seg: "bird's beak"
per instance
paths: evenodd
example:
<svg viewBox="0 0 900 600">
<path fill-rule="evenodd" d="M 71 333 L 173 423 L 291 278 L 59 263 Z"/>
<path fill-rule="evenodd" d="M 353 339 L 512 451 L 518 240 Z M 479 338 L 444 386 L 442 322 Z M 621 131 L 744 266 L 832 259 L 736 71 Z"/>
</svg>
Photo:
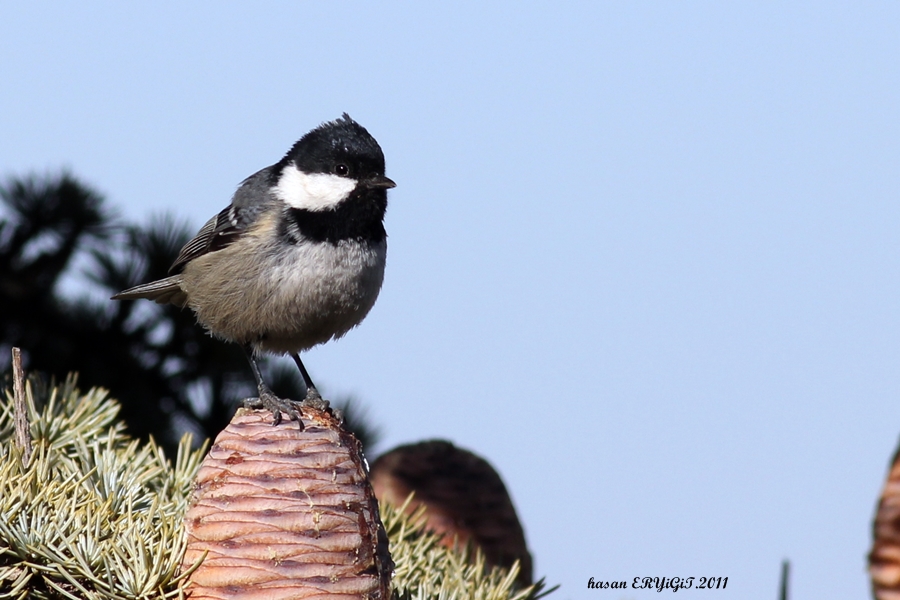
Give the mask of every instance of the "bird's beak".
<svg viewBox="0 0 900 600">
<path fill-rule="evenodd" d="M 396 183 L 392 180 L 384 176 L 377 176 L 365 181 L 366 187 L 373 188 L 379 188 L 388 189 L 396 187 Z"/>
</svg>

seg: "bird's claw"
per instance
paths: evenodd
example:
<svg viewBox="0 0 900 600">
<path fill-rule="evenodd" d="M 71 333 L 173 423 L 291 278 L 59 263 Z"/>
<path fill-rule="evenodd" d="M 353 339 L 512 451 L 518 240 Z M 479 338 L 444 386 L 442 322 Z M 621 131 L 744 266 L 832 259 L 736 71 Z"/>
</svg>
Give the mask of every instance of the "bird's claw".
<svg viewBox="0 0 900 600">
<path fill-rule="evenodd" d="M 328 401 L 322 398 L 318 390 L 314 387 L 308 388 L 306 397 L 301 404 L 306 407 L 312 408 L 320 411 L 327 412 L 330 410 L 330 405 Z"/>
<path fill-rule="evenodd" d="M 282 421 L 282 413 L 286 413 L 291 421 L 298 422 L 302 431 L 303 425 L 299 408 L 300 403 L 297 403 L 289 399 L 283 399 L 275 395 L 271 390 L 265 389 L 259 389 L 259 397 L 255 398 L 249 398 L 244 401 L 244 406 L 248 408 L 259 409 L 266 409 L 273 413 L 273 426 L 279 425 Z"/>
<path fill-rule="evenodd" d="M 302 431 L 303 427 L 300 409 L 305 407 L 325 412 L 331 412 L 330 403 L 321 397 L 316 388 L 310 387 L 304 401 L 298 402 L 293 400 L 280 398 L 267 388 L 260 388 L 259 397 L 244 399 L 244 407 L 254 409 L 267 409 L 273 413 L 273 426 L 279 425 L 282 421 L 282 413 L 286 413 L 291 421 L 298 422 Z"/>
</svg>

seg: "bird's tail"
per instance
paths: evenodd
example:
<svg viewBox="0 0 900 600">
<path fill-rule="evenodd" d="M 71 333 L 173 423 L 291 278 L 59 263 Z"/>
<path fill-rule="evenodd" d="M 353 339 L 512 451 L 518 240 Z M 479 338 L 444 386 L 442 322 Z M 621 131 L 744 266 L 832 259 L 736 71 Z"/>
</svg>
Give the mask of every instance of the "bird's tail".
<svg viewBox="0 0 900 600">
<path fill-rule="evenodd" d="M 187 297 L 181 286 L 182 279 L 182 275 L 178 274 L 163 279 L 133 287 L 113 295 L 111 299 L 118 300 L 151 299 L 160 304 L 170 303 L 183 308 L 187 301 Z"/>
</svg>

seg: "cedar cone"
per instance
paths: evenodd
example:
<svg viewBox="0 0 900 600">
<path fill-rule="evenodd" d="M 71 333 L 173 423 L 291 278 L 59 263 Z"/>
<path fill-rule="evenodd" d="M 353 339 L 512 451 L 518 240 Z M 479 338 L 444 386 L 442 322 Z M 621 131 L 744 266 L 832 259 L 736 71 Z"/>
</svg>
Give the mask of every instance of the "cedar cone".
<svg viewBox="0 0 900 600">
<path fill-rule="evenodd" d="M 894 457 L 878 506 L 873 527 L 873 547 L 869 555 L 869 570 L 873 588 L 873 595 L 876 600 L 900 600 L 900 448 Z"/>
<path fill-rule="evenodd" d="M 190 574 L 187 590 L 191 600 L 222 599 L 259 600 L 315 599 L 344 600 L 359 599 L 388 600 L 392 564 L 374 493 L 368 481 L 360 444 L 330 413 L 303 408 L 303 430 L 288 419 L 273 427 L 270 411 L 239 409 L 227 428 L 220 433 L 198 472 L 191 506 L 185 517 L 188 545 L 182 567 L 187 570 L 207 553 L 197 570 Z"/>
<path fill-rule="evenodd" d="M 409 514 L 421 506 L 425 506 L 426 528 L 443 535 L 442 543 L 451 548 L 456 542 L 463 544 L 471 542 L 483 552 L 488 566 L 510 567 L 517 559 L 520 563 L 519 584 L 530 585 L 532 581 L 532 559 L 527 547 L 522 527 L 507 491 L 499 475 L 487 461 L 446 441 L 433 440 L 398 447 L 378 458 L 372 466 L 370 477 L 377 498 L 400 507 L 412 491 L 416 494 L 406 509 Z"/>
</svg>

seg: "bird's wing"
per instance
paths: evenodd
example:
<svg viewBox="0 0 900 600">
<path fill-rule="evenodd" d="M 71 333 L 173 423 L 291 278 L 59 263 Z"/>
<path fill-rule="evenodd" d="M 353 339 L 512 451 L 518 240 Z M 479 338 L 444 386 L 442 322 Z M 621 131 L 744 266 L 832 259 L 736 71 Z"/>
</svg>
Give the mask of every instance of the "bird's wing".
<svg viewBox="0 0 900 600">
<path fill-rule="evenodd" d="M 182 249 L 169 270 L 170 274 L 180 273 L 185 265 L 192 260 L 207 253 L 223 248 L 236 239 L 242 231 L 234 215 L 235 210 L 232 205 L 220 212 L 206 223 L 198 232 Z"/>
<path fill-rule="evenodd" d="M 225 209 L 206 223 L 194 237 L 182 249 L 169 271 L 170 277 L 129 288 L 111 297 L 117 300 L 132 300 L 142 298 L 150 299 L 162 304 L 170 303 L 182 307 L 186 304 L 187 297 L 181 287 L 182 277 L 181 272 L 185 264 L 197 257 L 224 247 L 233 241 L 243 230 L 242 221 L 233 216 L 237 210 L 233 205 Z"/>
<path fill-rule="evenodd" d="M 225 248 L 239 238 L 255 221 L 265 202 L 270 200 L 266 183 L 271 167 L 260 171 L 245 180 L 239 187 L 230 206 L 224 209 L 206 223 L 198 232 L 182 249 L 169 270 L 170 274 L 180 273 L 186 264 L 200 256 Z"/>
<path fill-rule="evenodd" d="M 182 278 L 181 272 L 187 263 L 203 255 L 222 249 L 234 242 L 256 222 L 260 214 L 275 198 L 270 194 L 269 181 L 273 166 L 259 171 L 242 182 L 235 194 L 230 205 L 208 221 L 188 243 L 184 245 L 169 271 L 170 277 L 129 288 L 115 295 L 113 299 L 128 300 L 142 298 L 152 299 L 161 304 L 170 303 L 182 307 L 186 304 L 187 296 L 181 288 Z"/>
</svg>

